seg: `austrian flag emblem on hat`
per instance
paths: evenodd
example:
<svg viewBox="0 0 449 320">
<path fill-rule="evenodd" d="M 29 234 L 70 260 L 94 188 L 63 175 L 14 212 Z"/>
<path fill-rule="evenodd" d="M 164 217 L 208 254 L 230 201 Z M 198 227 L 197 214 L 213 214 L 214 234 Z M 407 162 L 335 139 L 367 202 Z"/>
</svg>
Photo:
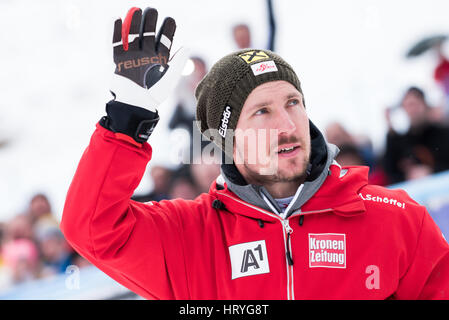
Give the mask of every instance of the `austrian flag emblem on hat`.
<svg viewBox="0 0 449 320">
<path fill-rule="evenodd" d="M 316 233 L 308 235 L 309 243 L 309 267 L 311 268 L 315 267 L 336 268 L 346 268 L 346 238 L 345 234 L 329 233 Z"/>
</svg>

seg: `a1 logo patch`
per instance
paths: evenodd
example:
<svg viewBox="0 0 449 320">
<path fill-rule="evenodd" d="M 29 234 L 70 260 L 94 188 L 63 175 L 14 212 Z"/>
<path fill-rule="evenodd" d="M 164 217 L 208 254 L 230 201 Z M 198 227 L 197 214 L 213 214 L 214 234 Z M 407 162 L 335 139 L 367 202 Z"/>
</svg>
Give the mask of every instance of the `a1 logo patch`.
<svg viewBox="0 0 449 320">
<path fill-rule="evenodd" d="M 232 272 L 232 279 L 248 276 L 262 274 L 270 272 L 265 240 L 259 240 L 261 241 L 256 241 L 238 244 L 229 247 L 230 258 L 231 262 Z"/>
<path fill-rule="evenodd" d="M 345 268 L 346 268 L 346 239 L 345 234 L 329 233 L 323 233 L 319 234 L 315 233 L 308 235 L 309 245 L 309 267 Z"/>
</svg>

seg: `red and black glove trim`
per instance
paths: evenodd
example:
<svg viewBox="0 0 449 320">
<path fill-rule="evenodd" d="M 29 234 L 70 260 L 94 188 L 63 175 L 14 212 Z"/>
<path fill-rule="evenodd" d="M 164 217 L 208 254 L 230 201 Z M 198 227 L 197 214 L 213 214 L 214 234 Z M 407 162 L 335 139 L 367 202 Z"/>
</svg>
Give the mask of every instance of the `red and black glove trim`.
<svg viewBox="0 0 449 320">
<path fill-rule="evenodd" d="M 120 133 L 128 136 L 138 143 L 142 143 L 146 142 L 152 133 L 159 120 L 158 112 L 153 112 L 146 109 L 112 100 L 106 104 L 106 110 L 107 116 L 102 117 L 99 123 L 103 127 L 115 133 Z"/>
</svg>

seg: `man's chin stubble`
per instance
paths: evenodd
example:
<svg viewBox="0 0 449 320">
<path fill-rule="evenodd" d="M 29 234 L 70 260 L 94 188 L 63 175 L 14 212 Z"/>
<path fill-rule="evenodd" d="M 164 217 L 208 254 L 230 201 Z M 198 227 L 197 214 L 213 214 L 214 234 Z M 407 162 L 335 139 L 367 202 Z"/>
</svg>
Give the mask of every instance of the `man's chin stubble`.
<svg viewBox="0 0 449 320">
<path fill-rule="evenodd" d="M 303 161 L 302 166 L 302 170 L 294 174 L 291 174 L 291 171 L 287 170 L 276 170 L 276 173 L 272 174 L 264 174 L 269 170 L 263 170 L 264 168 L 259 169 L 259 171 L 252 170 L 245 162 L 244 166 L 246 170 L 246 179 L 252 181 L 253 184 L 263 185 L 267 184 L 278 183 L 286 183 L 291 182 L 304 181 L 307 177 L 306 169 L 309 161 L 307 160 Z"/>
</svg>

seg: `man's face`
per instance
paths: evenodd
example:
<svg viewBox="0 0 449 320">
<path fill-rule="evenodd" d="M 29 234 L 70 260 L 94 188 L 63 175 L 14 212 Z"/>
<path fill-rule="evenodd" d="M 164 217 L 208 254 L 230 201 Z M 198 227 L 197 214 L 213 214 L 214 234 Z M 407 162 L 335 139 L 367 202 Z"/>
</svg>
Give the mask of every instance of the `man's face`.
<svg viewBox="0 0 449 320">
<path fill-rule="evenodd" d="M 245 178 L 253 183 L 264 184 L 268 182 L 289 182 L 305 177 L 305 173 L 310 157 L 310 142 L 309 121 L 303 103 L 303 98 L 300 92 L 291 84 L 285 81 L 271 81 L 263 84 L 255 88 L 245 101 L 235 132 L 234 155 L 234 161 L 239 171 Z"/>
</svg>

